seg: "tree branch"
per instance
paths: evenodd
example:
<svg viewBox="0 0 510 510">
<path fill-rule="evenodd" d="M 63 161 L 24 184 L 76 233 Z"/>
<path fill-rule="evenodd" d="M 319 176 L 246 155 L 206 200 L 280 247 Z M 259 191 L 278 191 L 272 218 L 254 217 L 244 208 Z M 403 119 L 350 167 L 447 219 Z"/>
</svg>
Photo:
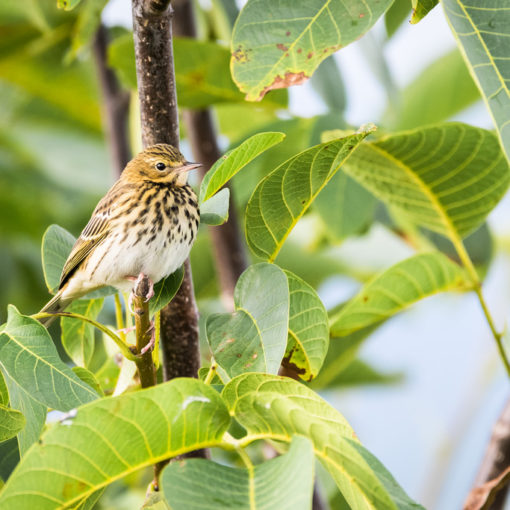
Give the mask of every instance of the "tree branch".
<svg viewBox="0 0 510 510">
<path fill-rule="evenodd" d="M 229 219 L 225 224 L 219 227 L 210 227 L 209 231 L 211 235 L 214 259 L 220 285 L 222 299 L 227 309 L 232 309 L 234 288 L 238 278 L 248 265 L 245 248 L 240 233 L 237 213 L 235 209 L 232 188 L 230 188 Z M 212 115 L 209 109 L 201 110 L 183 110 L 183 118 L 186 128 L 187 136 L 193 152 L 193 158 L 204 165 L 200 170 L 203 176 L 221 156 L 221 152 L 219 148 Z M 174 9 L 173 29 L 176 36 L 197 38 L 192 2 L 188 0 L 175 0 Z"/>
<path fill-rule="evenodd" d="M 488 490 L 499 489 L 491 506 L 491 510 L 502 510 L 504 506 L 507 494 L 507 490 L 502 490 L 505 483 L 493 483 L 510 467 L 510 398 L 506 404 L 493 429 L 492 435 L 483 459 L 477 476 L 473 488 L 469 494 L 464 507 L 465 510 L 473 510 L 487 508 L 484 504 L 483 496 L 487 494 Z M 508 483 L 508 477 L 503 477 L 501 481 Z"/>
<path fill-rule="evenodd" d="M 129 147 L 128 126 L 129 104 L 129 92 L 122 89 L 113 70 L 107 65 L 107 55 L 108 33 L 106 28 L 102 25 L 100 25 L 95 38 L 93 46 L 97 71 L 99 79 L 103 100 L 103 117 L 110 150 L 113 169 L 116 177 L 120 176 L 123 169 L 130 159 L 131 152 Z"/>
</svg>

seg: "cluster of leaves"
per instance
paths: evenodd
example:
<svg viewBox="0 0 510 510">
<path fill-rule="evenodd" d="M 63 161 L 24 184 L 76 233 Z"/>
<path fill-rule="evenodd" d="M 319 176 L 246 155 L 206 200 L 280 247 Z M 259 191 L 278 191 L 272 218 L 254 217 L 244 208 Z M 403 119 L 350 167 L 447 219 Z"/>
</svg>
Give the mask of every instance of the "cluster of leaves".
<svg viewBox="0 0 510 510">
<path fill-rule="evenodd" d="M 442 122 L 480 97 L 469 78 L 451 89 L 456 101 L 434 106 L 417 91 L 437 89 L 467 71 L 458 51 L 436 62 L 403 93 L 402 110 L 391 106 L 383 121 L 394 133 L 379 135 L 372 125 L 351 131 L 342 119 L 341 75 L 333 59 L 326 57 L 364 34 L 386 10 L 387 27 L 400 17 L 387 0 L 349 3 L 333 0 L 293 1 L 249 0 L 231 29 L 228 2 L 215 1 L 211 11 L 200 11 L 200 25 L 217 40 L 231 40 L 231 52 L 216 41 L 175 40 L 175 59 L 179 104 L 183 108 L 215 107 L 221 131 L 234 145 L 207 173 L 199 192 L 203 223 L 219 225 L 227 219 L 229 192 L 224 186 L 231 178 L 254 262 L 237 281 L 233 313 L 209 313 L 205 299 L 217 294 L 208 250 L 194 250 L 192 261 L 212 364 L 199 371 L 201 380 L 179 379 L 144 390 L 131 392 L 135 364 L 125 357 L 119 366 L 114 359 L 125 339 L 96 321 L 112 288 L 74 303 L 70 311 L 87 319 L 62 318 L 60 343 L 73 368 L 63 362 L 44 326 L 11 306 L 0 336 L 0 476 L 7 481 L 0 495 L 1 508 L 92 508 L 107 485 L 166 458 L 205 447 L 237 452 L 245 467 L 225 466 L 209 460 L 189 460 L 168 466 L 162 473 L 163 495 L 173 509 L 212 508 L 310 508 L 316 457 L 327 469 L 348 507 L 355 509 L 417 508 L 377 459 L 362 446 L 343 416 L 303 383 L 315 388 L 386 379 L 356 357 L 360 345 L 379 324 L 423 298 L 443 291 L 480 291 L 480 270 L 488 265 L 491 251 L 476 252 L 469 239 L 491 241 L 484 220 L 505 193 L 510 181 L 508 157 L 509 94 L 504 82 L 503 37 L 497 16 L 508 16 L 504 10 L 471 9 L 460 2 L 443 1 L 447 17 L 496 121 L 497 134 L 461 123 Z M 417 254 L 375 275 L 343 307 L 327 312 L 315 289 L 324 278 L 345 270 L 318 249 L 307 254 L 292 233 L 303 216 L 319 221 L 320 246 L 328 246 L 365 231 L 375 220 L 420 248 Z M 44 37 L 64 42 L 55 59 L 86 54 L 105 1 L 84 0 L 75 17 L 41 14 L 29 23 L 12 23 L 29 49 L 41 44 L 37 21 L 52 19 Z M 35 63 L 12 57 L 12 47 L 3 41 L 0 75 L 9 84 L 45 100 L 63 116 L 88 119 L 90 130 L 97 129 L 97 100 L 93 109 L 54 92 L 40 73 L 34 84 L 22 73 L 39 69 Z M 270 91 L 303 81 L 314 73 L 313 82 L 330 110 L 318 118 L 278 120 L 276 112 L 287 107 L 285 91 Z M 74 237 L 60 227 L 51 226 L 43 238 L 43 269 L 48 289 L 53 292 Z M 136 90 L 132 34 L 116 29 L 108 58 L 126 87 Z M 183 279 L 180 271 L 159 284 L 150 308 L 153 314 L 168 303 Z M 282 456 L 253 466 L 245 450 L 260 439 L 273 441 Z M 71 63 L 66 79 L 80 80 L 87 58 Z M 415 0 L 413 21 L 418 22 L 435 3 Z M 68 413 L 58 422 L 45 426 L 48 409 Z M 91 323 L 97 323 L 105 337 L 98 343 Z M 281 366 L 302 382 L 277 375 Z M 14 78 L 12 68 L 25 62 L 27 68 Z M 264 98 L 261 104 L 248 104 L 239 89 L 251 100 Z M 73 8 L 79 1 L 61 1 L 63 8 Z M 73 82 L 67 87 L 74 91 L 86 85 Z M 203 230 L 197 244 L 208 243 Z M 231 58 L 233 82 L 227 67 Z M 26 59 L 35 59 L 26 47 Z"/>
</svg>

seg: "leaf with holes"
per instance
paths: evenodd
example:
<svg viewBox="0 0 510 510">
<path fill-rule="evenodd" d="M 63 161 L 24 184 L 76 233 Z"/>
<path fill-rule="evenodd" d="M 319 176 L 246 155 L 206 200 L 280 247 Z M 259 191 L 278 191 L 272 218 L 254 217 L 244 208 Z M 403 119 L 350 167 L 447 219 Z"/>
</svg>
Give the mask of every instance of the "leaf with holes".
<svg viewBox="0 0 510 510">
<path fill-rule="evenodd" d="M 328 350 L 329 340 L 328 317 L 326 310 L 315 290 L 301 279 L 289 271 L 285 271 L 288 281 L 290 302 L 289 307 L 289 326 L 287 347 L 282 364 L 288 369 L 298 374 L 301 379 L 309 381 L 318 374 Z"/>
<path fill-rule="evenodd" d="M 258 133 L 247 139 L 237 147 L 228 152 L 219 159 L 211 168 L 204 177 L 200 187 L 200 203 L 204 202 L 210 198 L 216 193 L 234 176 L 244 167 L 260 154 L 275 145 L 281 142 L 285 137 L 284 133 L 272 132 Z"/>
<path fill-rule="evenodd" d="M 51 338 L 45 327 L 36 320 L 20 314 L 14 306 L 10 305 L 8 309 L 8 320 L 5 328 L 0 333 L 0 363 L 7 374 L 25 391 L 33 398 L 45 406 L 63 411 L 68 411 L 73 408 L 96 399 L 98 394 L 75 375 L 70 368 L 61 361 Z"/>
<path fill-rule="evenodd" d="M 233 79 L 249 101 L 260 100 L 270 90 L 300 84 L 310 77 L 321 62 L 328 56 L 357 39 L 372 27 L 377 20 L 391 4 L 393 0 L 369 0 L 362 2 L 355 0 L 308 0 L 304 3 L 293 0 L 248 0 L 237 19 L 233 32 L 231 47 L 232 54 L 231 65 Z"/>
<path fill-rule="evenodd" d="M 206 324 L 206 334 L 213 356 L 220 366 L 225 369 L 230 377 L 249 371 L 259 371 L 277 374 L 287 345 L 289 317 L 289 288 L 286 274 L 275 265 L 264 263 L 249 266 L 240 277 L 236 285 L 234 296 L 235 310 L 233 314 L 214 314 L 208 317 Z"/>
<path fill-rule="evenodd" d="M 307 437 L 313 444 L 315 454 L 329 471 L 351 508 L 363 510 L 409 510 L 422 508 L 410 499 L 380 462 L 359 443 L 352 429 L 342 415 L 314 392 L 302 384 L 291 379 L 263 374 L 245 374 L 235 378 L 224 387 L 222 396 L 228 407 L 232 416 L 246 429 L 248 435 L 246 439 L 265 438 L 288 442 L 297 434 Z"/>
<path fill-rule="evenodd" d="M 455 290 L 466 290 L 470 288 L 469 280 L 464 270 L 445 256 L 439 253 L 418 254 L 391 267 L 366 284 L 358 294 L 347 303 L 336 316 L 331 319 L 331 325 L 330 329 L 333 336 L 344 336 L 388 318 L 403 310 L 423 298 L 441 292 Z"/>
<path fill-rule="evenodd" d="M 257 186 L 247 205 L 245 222 L 247 242 L 254 254 L 269 261 L 274 261 L 284 242 L 298 221 L 304 214 L 319 193 L 364 139 L 374 128 L 368 127 L 355 134 L 315 146 L 293 157 L 268 174 Z"/>
<path fill-rule="evenodd" d="M 173 510 L 247 510 L 261 510 L 271 508 L 282 510 L 310 510 L 312 500 L 314 472 L 314 456 L 311 442 L 303 437 L 295 435 L 287 453 L 257 465 L 253 469 L 233 468 L 203 459 L 189 459 L 169 464 L 162 473 L 162 484 L 166 499 Z M 188 497 L 193 493 L 193 498 Z"/>
<path fill-rule="evenodd" d="M 413 223 L 444 235 L 458 245 L 460 240 L 479 227 L 507 190 L 510 180 L 510 169 L 495 135 L 489 131 L 460 123 L 446 123 L 383 137 L 376 141 L 364 144 L 355 152 L 343 170 Z"/>
<path fill-rule="evenodd" d="M 94 326 L 87 322 L 73 318 L 62 317 L 61 321 L 62 337 L 61 335 L 62 344 L 69 356 L 77 366 L 87 367 L 92 357 L 94 349 Z M 96 319 L 103 306 L 104 299 L 92 299 L 90 300 L 79 300 L 75 301 L 67 308 L 66 312 L 76 313 L 87 317 L 94 320 Z"/>
<path fill-rule="evenodd" d="M 510 162 L 510 89 L 509 85 L 510 73 L 510 9 L 505 1 L 495 0 L 489 0 L 482 2 L 474 2 L 470 5 L 463 0 L 442 0 L 446 16 L 461 51 L 482 94 L 492 116 L 502 145 L 506 153 L 507 158 Z"/>
<path fill-rule="evenodd" d="M 74 416 L 53 425 L 43 435 L 39 443 L 33 446 L 23 458 L 0 494 L 0 509 L 7 510 L 25 508 L 48 510 L 66 506 L 74 508 L 99 489 L 137 470 L 189 451 L 219 444 L 230 423 L 229 414 L 219 394 L 213 389 L 194 379 L 175 379 L 170 382 L 155 387 L 116 397 L 101 399 L 79 408 Z"/>
</svg>

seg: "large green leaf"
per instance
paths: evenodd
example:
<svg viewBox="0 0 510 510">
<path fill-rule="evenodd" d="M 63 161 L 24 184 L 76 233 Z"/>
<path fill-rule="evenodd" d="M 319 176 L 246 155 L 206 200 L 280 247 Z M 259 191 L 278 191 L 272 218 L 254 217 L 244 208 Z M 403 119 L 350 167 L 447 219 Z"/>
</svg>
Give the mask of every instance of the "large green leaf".
<svg viewBox="0 0 510 510">
<path fill-rule="evenodd" d="M 269 132 L 267 133 L 258 133 L 249 138 L 237 147 L 223 155 L 211 168 L 204 177 L 200 189 L 200 202 L 204 202 L 210 198 L 217 192 L 235 175 L 245 166 L 257 156 L 271 147 L 281 142 L 285 137 L 284 133 Z"/>
<path fill-rule="evenodd" d="M 0 363 L 9 376 L 34 399 L 51 408 L 66 411 L 85 403 L 97 399 L 97 393 L 75 375 L 70 368 L 60 360 L 52 340 L 45 327 L 36 320 L 20 314 L 14 306 L 10 305 L 8 311 L 8 320 L 6 326 L 0 333 Z"/>
<path fill-rule="evenodd" d="M 318 374 L 328 350 L 329 341 L 328 318 L 325 308 L 315 290 L 305 282 L 289 271 L 285 271 L 288 281 L 290 304 L 289 311 L 288 342 L 283 365 L 292 370 L 303 380 L 309 381 Z"/>
<path fill-rule="evenodd" d="M 62 337 L 61 336 L 62 344 L 70 358 L 73 360 L 76 365 L 84 367 L 88 366 L 92 356 L 94 348 L 94 326 L 87 322 L 71 318 L 62 317 L 61 321 Z M 66 311 L 83 315 L 94 320 L 96 319 L 103 306 L 103 299 L 92 299 L 88 300 L 78 300 L 74 302 L 68 307 Z"/>
<path fill-rule="evenodd" d="M 369 128 L 352 135 L 315 146 L 293 157 L 274 170 L 258 184 L 247 205 L 245 222 L 247 242 L 253 252 L 258 256 L 270 261 L 275 259 L 288 235 L 319 193 L 361 142 L 374 128 Z"/>
<path fill-rule="evenodd" d="M 246 99 L 251 101 L 261 99 L 268 90 L 303 83 L 326 57 L 357 39 L 369 29 L 390 5 L 392 0 L 369 0 L 365 2 L 354 0 L 309 0 L 305 2 L 297 2 L 293 0 L 249 0 L 242 10 L 235 24 L 231 42 L 232 58 L 231 63 L 232 75 L 240 90 L 246 93 Z"/>
<path fill-rule="evenodd" d="M 23 456 L 32 444 L 38 440 L 45 422 L 47 414 L 47 407 L 31 397 L 30 392 L 21 387 L 19 384 L 6 373 L 4 373 L 9 390 L 10 402 L 10 407 L 21 412 L 26 420 L 26 425 L 18 434 L 16 439 L 18 454 Z"/>
<path fill-rule="evenodd" d="M 498 131 L 499 138 L 509 160 L 510 160 L 510 62 L 508 58 L 510 54 L 510 10 L 505 0 L 487 0 L 470 4 L 462 0 L 442 0 L 446 16 L 463 55 L 478 86 L 486 102 Z"/>
<path fill-rule="evenodd" d="M 287 453 L 283 455 L 255 466 L 251 469 L 242 469 L 225 466 L 204 459 L 192 459 L 170 464 L 162 473 L 162 485 L 167 500 L 173 510 L 265 510 L 271 509 L 286 510 L 310 510 L 313 490 L 314 460 L 313 449 L 309 440 L 300 436 L 295 436 Z"/>
<path fill-rule="evenodd" d="M 391 267 L 366 284 L 361 290 L 331 321 L 331 335 L 336 336 L 344 336 L 390 317 L 421 299 L 440 292 L 451 290 L 464 290 L 469 288 L 468 278 L 463 269 L 440 253 L 426 253 L 414 256 Z"/>
<path fill-rule="evenodd" d="M 480 99 L 480 94 L 459 51 L 455 49 L 449 53 L 441 57 L 430 65 L 411 83 L 403 91 L 398 115 L 395 125 L 395 129 L 409 129 L 447 120 L 455 114 L 461 111 Z"/>
<path fill-rule="evenodd" d="M 260 371 L 277 374 L 286 348 L 289 320 L 289 288 L 286 274 L 274 264 L 260 263 L 249 267 L 240 277 L 236 285 L 234 296 L 235 310 L 233 314 L 214 314 L 208 317 L 206 325 L 207 338 L 215 360 L 231 377 L 249 371 Z"/>
<path fill-rule="evenodd" d="M 421 507 L 411 501 L 387 471 L 357 440 L 353 431 L 342 415 L 311 390 L 303 385 L 291 379 L 260 374 L 246 374 L 235 378 L 225 386 L 222 395 L 233 416 L 246 430 L 249 438 L 271 438 L 288 442 L 297 434 L 305 436 L 312 441 L 315 453 L 328 469 L 351 508 L 359 510 L 416 509 Z"/>
<path fill-rule="evenodd" d="M 217 392 L 199 381 L 191 379 L 176 379 L 171 382 L 137 392 L 117 397 L 101 399 L 78 409 L 76 414 L 50 427 L 37 444 L 27 453 L 9 479 L 0 495 L 0 507 L 4 510 L 27 508 L 42 510 L 56 509 L 65 506 L 73 507 L 104 486 L 136 470 L 188 451 L 217 444 L 229 426 L 230 418 L 226 408 Z"/>
<path fill-rule="evenodd" d="M 0 404 L 0 442 L 5 441 L 14 437 L 22 430 L 26 423 L 24 415 L 19 411 L 5 406 Z"/>
<path fill-rule="evenodd" d="M 510 181 L 510 169 L 495 135 L 489 131 L 460 123 L 446 123 L 438 125 L 401 133 L 384 137 L 374 142 L 364 144 L 353 154 L 344 170 L 376 195 L 414 223 L 444 235 L 457 243 L 482 224 L 488 214 L 504 195 Z"/>
</svg>

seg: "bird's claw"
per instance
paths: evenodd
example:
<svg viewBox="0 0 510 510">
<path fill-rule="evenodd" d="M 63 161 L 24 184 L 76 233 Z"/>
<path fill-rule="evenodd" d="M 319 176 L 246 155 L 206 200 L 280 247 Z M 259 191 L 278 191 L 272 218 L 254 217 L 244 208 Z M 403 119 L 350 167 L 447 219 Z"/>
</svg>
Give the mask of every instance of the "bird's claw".
<svg viewBox="0 0 510 510">
<path fill-rule="evenodd" d="M 155 331 L 154 321 L 151 321 L 150 327 L 147 331 L 147 332 L 151 331 L 151 338 L 148 344 L 143 347 L 140 352 L 140 355 L 144 355 L 148 350 L 152 351 L 154 347 L 156 338 Z"/>
</svg>

